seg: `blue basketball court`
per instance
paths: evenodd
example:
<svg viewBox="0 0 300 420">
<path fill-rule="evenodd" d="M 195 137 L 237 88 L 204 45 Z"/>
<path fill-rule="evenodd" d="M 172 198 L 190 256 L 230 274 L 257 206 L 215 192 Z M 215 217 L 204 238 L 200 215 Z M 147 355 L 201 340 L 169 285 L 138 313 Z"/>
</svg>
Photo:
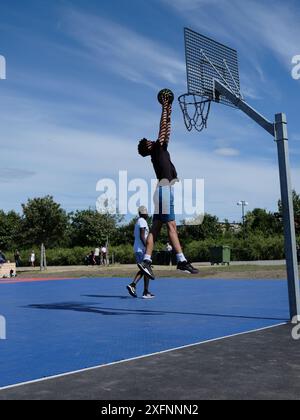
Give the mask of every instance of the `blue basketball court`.
<svg viewBox="0 0 300 420">
<path fill-rule="evenodd" d="M 6 318 L 7 328 L 7 340 L 0 340 L 0 386 L 4 387 L 35 380 L 148 355 L 251 331 L 279 325 L 289 321 L 288 294 L 286 281 L 270 280 L 263 281 L 253 280 L 217 280 L 165 279 L 152 282 L 151 291 L 156 294 L 156 299 L 148 301 L 132 298 L 127 295 L 126 286 L 129 280 L 123 279 L 100 279 L 96 278 L 52 281 L 0 283 L 0 314 Z"/>
</svg>

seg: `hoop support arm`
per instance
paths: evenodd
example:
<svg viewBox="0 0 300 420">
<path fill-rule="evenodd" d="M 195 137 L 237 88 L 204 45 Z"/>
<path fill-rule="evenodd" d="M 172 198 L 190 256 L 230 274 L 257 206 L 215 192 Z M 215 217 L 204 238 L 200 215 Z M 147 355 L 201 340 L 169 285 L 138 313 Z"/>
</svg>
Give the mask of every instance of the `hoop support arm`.
<svg viewBox="0 0 300 420">
<path fill-rule="evenodd" d="M 215 78 L 214 83 L 214 90 L 221 95 L 225 96 L 233 105 L 242 111 L 263 128 L 270 134 L 275 138 L 275 125 L 268 120 L 254 109 L 238 96 L 231 92 L 227 87 L 217 80 Z"/>
</svg>

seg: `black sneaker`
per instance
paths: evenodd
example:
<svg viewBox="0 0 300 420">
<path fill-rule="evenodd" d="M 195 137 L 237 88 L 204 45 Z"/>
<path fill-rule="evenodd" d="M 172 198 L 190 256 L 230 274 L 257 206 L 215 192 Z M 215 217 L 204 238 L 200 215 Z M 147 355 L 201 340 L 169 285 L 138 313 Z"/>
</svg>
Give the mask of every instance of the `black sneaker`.
<svg viewBox="0 0 300 420">
<path fill-rule="evenodd" d="M 131 284 L 127 286 L 127 289 L 130 295 L 131 296 L 135 298 L 137 298 L 138 297 L 136 292 L 136 288 L 135 285 Z"/>
<path fill-rule="evenodd" d="M 179 262 L 177 266 L 177 270 L 190 274 L 197 275 L 195 274 L 199 274 L 199 270 L 193 267 L 192 264 L 186 261 L 182 262 Z"/>
<path fill-rule="evenodd" d="M 144 263 L 139 263 L 138 265 L 139 269 L 143 272 L 143 274 L 149 277 L 150 279 L 155 280 L 155 276 L 152 269 L 152 262 L 146 260 L 142 262 Z"/>
<path fill-rule="evenodd" d="M 155 297 L 155 295 L 151 294 L 153 293 L 147 292 L 145 293 L 144 291 L 143 298 L 144 299 L 154 299 Z"/>
</svg>

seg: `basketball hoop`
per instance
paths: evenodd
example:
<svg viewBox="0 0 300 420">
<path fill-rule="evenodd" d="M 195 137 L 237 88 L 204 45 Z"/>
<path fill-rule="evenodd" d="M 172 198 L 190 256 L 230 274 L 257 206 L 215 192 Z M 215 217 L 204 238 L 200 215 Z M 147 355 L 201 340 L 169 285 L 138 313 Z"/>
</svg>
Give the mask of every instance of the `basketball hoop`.
<svg viewBox="0 0 300 420">
<path fill-rule="evenodd" d="M 190 93 L 182 95 L 178 98 L 184 118 L 185 125 L 188 131 L 195 129 L 200 132 L 207 128 L 207 124 L 211 106 L 211 100 L 206 97 L 201 96 L 194 94 L 188 94 Z"/>
</svg>

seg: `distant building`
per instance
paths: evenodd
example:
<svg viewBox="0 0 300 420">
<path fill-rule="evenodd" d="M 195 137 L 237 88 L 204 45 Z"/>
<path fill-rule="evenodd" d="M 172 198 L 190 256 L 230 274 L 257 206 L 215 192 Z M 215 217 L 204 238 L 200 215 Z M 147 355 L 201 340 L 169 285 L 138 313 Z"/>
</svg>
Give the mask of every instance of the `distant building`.
<svg viewBox="0 0 300 420">
<path fill-rule="evenodd" d="M 224 234 L 225 233 L 228 231 L 235 233 L 239 233 L 242 229 L 242 225 L 241 223 L 231 222 L 221 222 L 219 223 Z"/>
</svg>

